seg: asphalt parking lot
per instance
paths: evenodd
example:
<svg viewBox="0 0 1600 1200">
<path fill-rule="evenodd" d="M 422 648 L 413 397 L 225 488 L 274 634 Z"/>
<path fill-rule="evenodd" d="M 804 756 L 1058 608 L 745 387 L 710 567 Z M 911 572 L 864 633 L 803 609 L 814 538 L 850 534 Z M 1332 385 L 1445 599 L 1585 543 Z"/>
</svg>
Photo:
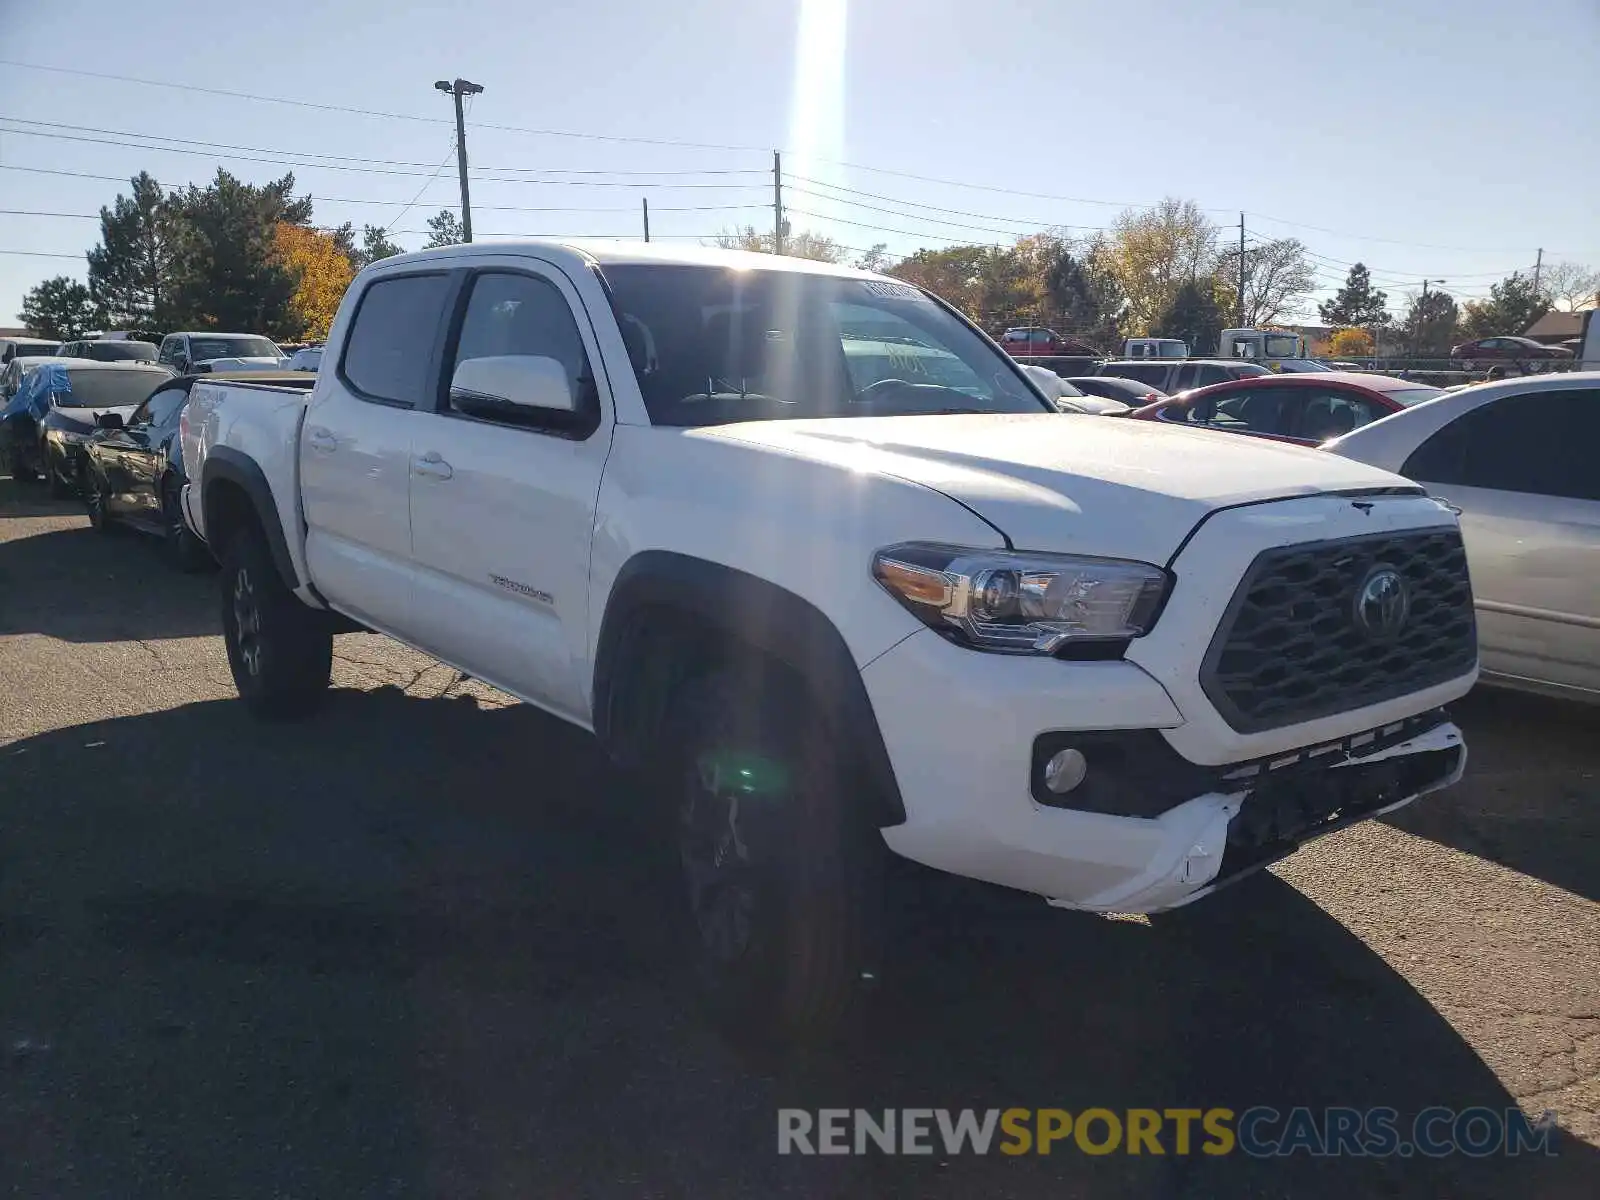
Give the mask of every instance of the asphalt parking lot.
<svg viewBox="0 0 1600 1200">
<path fill-rule="evenodd" d="M 234 701 L 216 618 L 215 577 L 178 575 L 143 538 L 94 534 L 76 508 L 0 479 L 0 1182 L 9 1195 L 46 1197 L 623 1196 L 1593 1196 L 1600 1176 L 1600 711 L 1481 691 L 1458 707 L 1473 755 L 1465 782 L 1393 819 L 1334 834 L 1266 874 L 1156 924 L 1057 913 L 1028 898 L 913 871 L 896 884 L 904 925 L 863 1029 L 842 1046 L 779 1065 L 733 1049 L 702 1023 L 677 961 L 671 872 L 659 849 L 611 813 L 630 801 L 581 735 L 383 637 L 353 634 L 336 642 L 335 693 L 312 723 L 254 724 Z M 1282 1159 L 1105 1156 L 780 1158 L 775 1152 L 778 1107 L 1249 1107 L 1255 1104 L 1554 1109 L 1563 1127 L 1553 1158 Z"/>
</svg>

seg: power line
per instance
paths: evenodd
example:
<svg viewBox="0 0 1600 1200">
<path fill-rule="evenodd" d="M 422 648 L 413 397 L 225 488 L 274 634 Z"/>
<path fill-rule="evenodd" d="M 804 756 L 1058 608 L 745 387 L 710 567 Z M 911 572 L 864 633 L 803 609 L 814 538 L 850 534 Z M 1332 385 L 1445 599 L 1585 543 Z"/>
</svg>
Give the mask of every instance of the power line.
<svg viewBox="0 0 1600 1200">
<path fill-rule="evenodd" d="M 333 154 L 294 149 L 269 148 L 232 143 L 223 143 L 168 135 L 39 120 L 0 114 L 0 120 L 52 129 L 65 130 L 202 147 L 210 150 L 225 149 L 272 155 L 293 155 L 301 158 L 326 159 L 340 162 L 402 167 L 429 167 L 429 162 L 413 160 L 393 160 Z M 479 170 L 579 176 L 605 175 L 662 177 L 687 175 L 702 176 L 766 175 L 761 168 L 674 169 L 670 170 L 539 168 L 482 165 Z M 161 146 L 154 146 L 150 149 L 168 149 Z"/>
<path fill-rule="evenodd" d="M 29 70 L 33 70 L 261 102 L 391 120 L 402 120 L 433 124 L 451 124 L 447 119 L 317 102 L 281 96 L 268 96 L 166 80 L 157 80 L 0 58 L 0 65 Z M 668 146 L 680 148 L 737 152 L 766 152 L 766 148 L 749 146 L 523 127 L 507 125 L 479 123 L 476 128 L 535 135 L 621 143 Z"/>
<path fill-rule="evenodd" d="M 72 253 L 44 252 L 27 250 L 5 249 L 0 249 L 0 254 L 56 258 L 85 259 L 84 252 Z"/>
<path fill-rule="evenodd" d="M 930 205 L 901 198 L 853 189 L 798 175 L 790 175 L 791 178 L 839 192 L 881 200 L 907 207 L 954 215 L 1020 223 L 1043 228 L 1070 228 L 1100 230 L 1107 227 L 1066 225 L 1057 221 L 1038 218 L 1017 218 Z M 840 199 L 841 204 L 854 202 Z M 897 214 L 909 216 L 914 214 Z"/>
<path fill-rule="evenodd" d="M 961 223 L 943 218 L 923 216 L 830 196 L 792 186 L 784 189 L 788 192 L 909 219 L 927 224 L 946 225 L 955 228 L 1003 234 L 1012 237 L 1026 236 L 1027 230 L 1012 230 Z M 823 220 L 841 220 L 841 218 L 822 216 Z"/>
</svg>

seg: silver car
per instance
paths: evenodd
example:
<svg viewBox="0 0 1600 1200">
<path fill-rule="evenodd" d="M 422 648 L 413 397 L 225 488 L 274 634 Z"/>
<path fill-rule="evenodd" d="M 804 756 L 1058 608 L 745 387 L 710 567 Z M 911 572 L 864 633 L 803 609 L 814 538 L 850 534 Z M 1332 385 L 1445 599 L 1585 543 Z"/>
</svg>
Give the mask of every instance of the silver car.
<svg viewBox="0 0 1600 1200">
<path fill-rule="evenodd" d="M 1370 424 L 1325 445 L 1323 449 L 1404 474 L 1459 509 L 1476 605 L 1483 676 L 1485 681 L 1600 703 L 1600 371 L 1523 378 L 1463 388 Z"/>
</svg>

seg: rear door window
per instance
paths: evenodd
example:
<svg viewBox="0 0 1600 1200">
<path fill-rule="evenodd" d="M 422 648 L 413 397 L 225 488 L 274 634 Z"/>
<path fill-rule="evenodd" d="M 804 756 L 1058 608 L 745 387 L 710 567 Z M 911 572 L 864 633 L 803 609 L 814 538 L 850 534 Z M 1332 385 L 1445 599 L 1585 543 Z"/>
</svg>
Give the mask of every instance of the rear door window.
<svg viewBox="0 0 1600 1200">
<path fill-rule="evenodd" d="M 1423 482 L 1583 500 L 1600 500 L 1600 471 L 1594 466 L 1593 447 L 1600 442 L 1600 389 L 1569 389 L 1504 397 L 1465 414 L 1433 434 L 1406 460 L 1401 473 Z"/>
<path fill-rule="evenodd" d="M 365 290 L 345 342 L 340 372 L 346 383 L 364 399 L 411 407 L 426 407 L 437 388 L 431 367 L 445 322 L 445 306 L 451 290 L 450 277 L 439 273 L 379 278 Z"/>
</svg>

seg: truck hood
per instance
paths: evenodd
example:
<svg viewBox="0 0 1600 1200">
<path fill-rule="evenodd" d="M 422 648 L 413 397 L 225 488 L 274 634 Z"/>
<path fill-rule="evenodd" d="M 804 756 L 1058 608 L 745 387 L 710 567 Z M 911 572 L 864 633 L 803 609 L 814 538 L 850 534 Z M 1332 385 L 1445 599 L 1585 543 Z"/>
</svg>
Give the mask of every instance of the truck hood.
<svg viewBox="0 0 1600 1200">
<path fill-rule="evenodd" d="M 1236 505 L 1323 493 L 1418 488 L 1389 472 L 1314 450 L 1232 434 L 1092 416 L 1090 415 L 952 415 L 753 422 L 694 430 L 695 435 L 736 441 L 857 471 L 874 471 L 922 484 L 957 500 L 1003 532 L 1016 549 L 1085 553 L 1166 564 L 1190 531 L 1211 511 Z"/>
<path fill-rule="evenodd" d="M 228 357 L 204 360 L 196 364 L 205 366 L 209 372 L 216 372 L 259 369 L 266 370 L 280 369 L 287 362 L 286 358 L 259 356 L 249 357 Z"/>
</svg>

